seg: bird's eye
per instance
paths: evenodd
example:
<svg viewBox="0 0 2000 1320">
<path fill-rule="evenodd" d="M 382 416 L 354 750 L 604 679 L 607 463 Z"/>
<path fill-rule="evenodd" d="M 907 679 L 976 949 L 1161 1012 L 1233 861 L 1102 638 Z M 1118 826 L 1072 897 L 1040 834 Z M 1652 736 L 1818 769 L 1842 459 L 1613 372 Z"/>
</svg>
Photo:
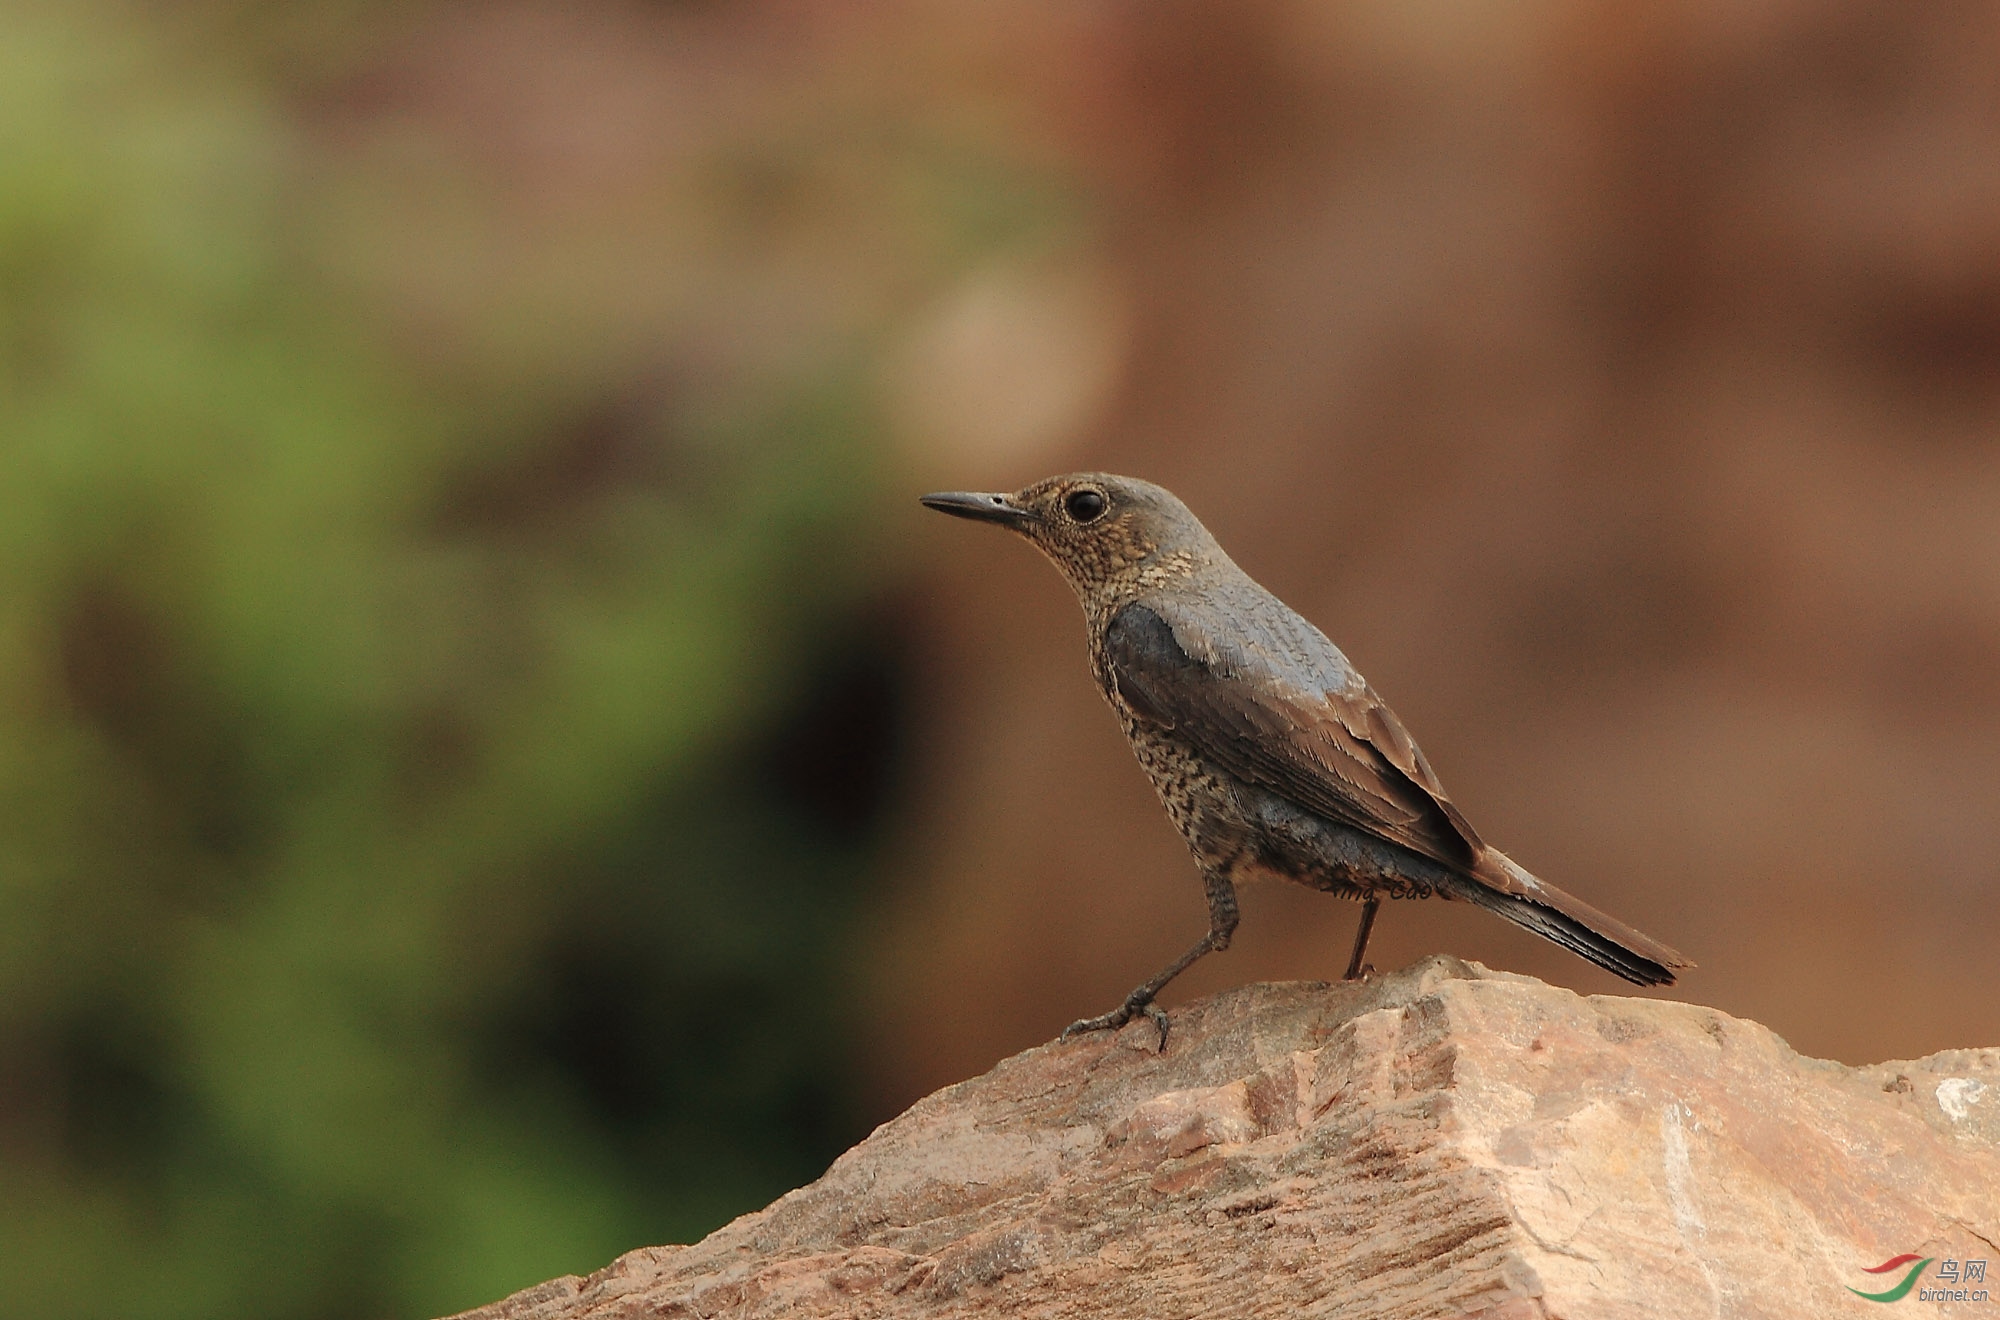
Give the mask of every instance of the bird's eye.
<svg viewBox="0 0 2000 1320">
<path fill-rule="evenodd" d="M 1095 520 L 1105 512 L 1107 505 L 1106 497 L 1096 489 L 1077 489 L 1065 497 L 1064 507 L 1069 516 L 1079 523 L 1088 523 Z"/>
</svg>

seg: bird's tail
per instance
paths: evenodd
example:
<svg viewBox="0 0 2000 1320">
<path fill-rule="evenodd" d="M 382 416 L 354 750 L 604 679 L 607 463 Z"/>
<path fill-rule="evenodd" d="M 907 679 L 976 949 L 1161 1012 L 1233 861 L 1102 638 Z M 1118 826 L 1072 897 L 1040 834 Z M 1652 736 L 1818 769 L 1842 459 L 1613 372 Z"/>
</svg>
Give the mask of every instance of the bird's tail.
<svg viewBox="0 0 2000 1320">
<path fill-rule="evenodd" d="M 1498 850 L 1486 847 L 1471 875 L 1446 896 L 1473 902 L 1633 983 L 1644 986 L 1669 985 L 1675 981 L 1675 970 L 1695 965 L 1678 952 L 1530 874 Z"/>
</svg>

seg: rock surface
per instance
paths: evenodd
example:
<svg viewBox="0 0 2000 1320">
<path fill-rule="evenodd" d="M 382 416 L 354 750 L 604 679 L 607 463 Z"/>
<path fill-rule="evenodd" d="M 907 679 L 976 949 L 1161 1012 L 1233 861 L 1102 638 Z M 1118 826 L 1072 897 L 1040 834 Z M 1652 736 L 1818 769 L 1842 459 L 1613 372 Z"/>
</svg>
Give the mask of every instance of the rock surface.
<svg viewBox="0 0 2000 1320">
<path fill-rule="evenodd" d="M 468 1320 L 609 1320 L 613 1317 L 921 1317 L 985 1313 L 1040 1317 L 1638 1317 L 1880 1316 L 1848 1288 L 1881 1291 L 1901 1276 L 1863 1272 L 1897 1254 L 1989 1261 L 1992 1297 L 2000 1298 L 2000 1049 L 1950 1051 L 1921 1060 L 1852 1068 L 1802 1057 L 1766 1028 L 1687 1003 L 1578 995 L 1532 980 L 1437 956 L 1364 985 L 1255 984 L 1175 1010 L 1169 1050 L 1155 1056 L 1150 1026 L 1035 1048 L 922 1101 L 840 1158 L 822 1179 L 692 1245 L 635 1250 L 587 1279 L 561 1278 L 466 1315 Z M 2000 1300 L 1936 1304 L 1935 1314 L 2000 1317 Z"/>
</svg>

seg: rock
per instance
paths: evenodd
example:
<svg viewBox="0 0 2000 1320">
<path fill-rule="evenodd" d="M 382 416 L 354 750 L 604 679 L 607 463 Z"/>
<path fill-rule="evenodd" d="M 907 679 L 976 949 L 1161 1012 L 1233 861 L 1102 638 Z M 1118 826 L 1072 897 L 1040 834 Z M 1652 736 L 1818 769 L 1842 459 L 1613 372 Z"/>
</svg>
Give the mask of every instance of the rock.
<svg viewBox="0 0 2000 1320">
<path fill-rule="evenodd" d="M 1436 956 L 1370 983 L 1249 985 L 1175 1010 L 1169 1050 L 1155 1056 L 1151 1026 L 1034 1048 L 922 1101 L 841 1157 L 821 1179 L 691 1245 L 635 1250 L 587 1279 L 561 1278 L 465 1316 L 465 1320 L 610 1320 L 614 1317 L 923 1317 L 985 1313 L 1040 1317 L 1642 1317 L 1878 1315 L 1848 1288 L 1879 1292 L 1901 1276 L 1863 1272 L 1897 1254 L 1985 1261 L 2000 1293 L 2000 1049 L 1951 1051 L 1922 1060 L 1856 1068 L 1801 1057 L 1766 1028 L 1688 1003 L 1577 995 L 1534 980 Z M 2000 1315 L 2000 1303 L 1943 1303 L 1938 1314 Z"/>
</svg>

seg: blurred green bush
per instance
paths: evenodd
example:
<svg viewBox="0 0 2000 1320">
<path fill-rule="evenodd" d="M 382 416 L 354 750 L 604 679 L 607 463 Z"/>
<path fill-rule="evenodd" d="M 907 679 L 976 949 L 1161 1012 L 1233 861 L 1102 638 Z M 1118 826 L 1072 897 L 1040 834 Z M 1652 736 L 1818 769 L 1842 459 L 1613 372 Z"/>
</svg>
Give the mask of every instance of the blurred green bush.
<svg viewBox="0 0 2000 1320">
<path fill-rule="evenodd" d="M 60 7 L 8 5 L 0 19 L 0 1316 L 256 1317 L 443 1314 L 646 1242 L 685 1240 L 807 1178 L 852 1137 L 833 967 L 869 855 L 865 793 L 886 770 L 895 680 L 877 636 L 853 620 L 872 562 L 862 525 L 877 479 L 855 372 L 824 364 L 720 396 L 662 375 L 522 370 L 519 355 L 435 354 L 382 332 L 316 258 L 300 215 L 330 192 L 295 130 L 249 72 L 171 52 L 156 30 Z M 853 758 L 812 779 L 831 746 Z"/>
</svg>

